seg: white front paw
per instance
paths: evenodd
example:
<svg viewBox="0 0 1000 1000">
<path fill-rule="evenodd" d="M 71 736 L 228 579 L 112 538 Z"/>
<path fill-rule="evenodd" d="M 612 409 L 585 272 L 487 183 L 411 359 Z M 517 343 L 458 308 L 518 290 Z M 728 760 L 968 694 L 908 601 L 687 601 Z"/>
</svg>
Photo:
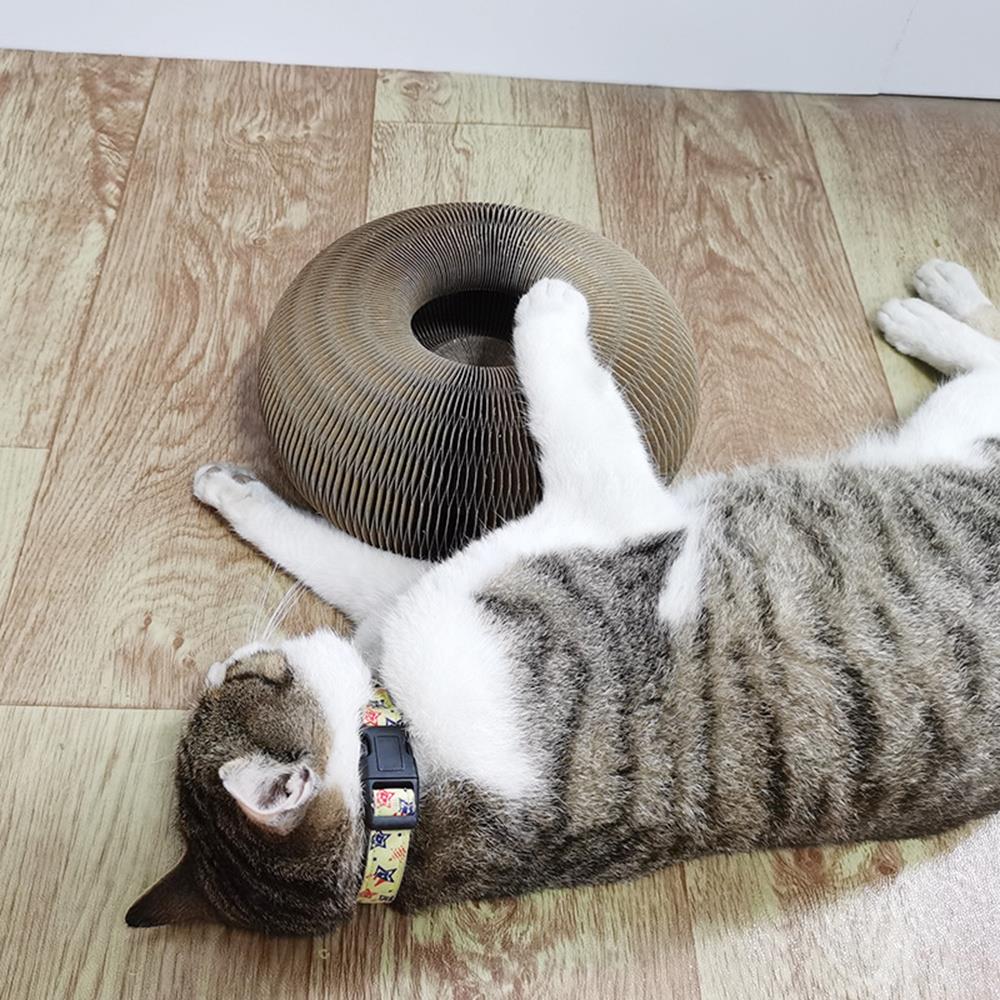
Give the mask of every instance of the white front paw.
<svg viewBox="0 0 1000 1000">
<path fill-rule="evenodd" d="M 515 325 L 523 325 L 537 318 L 549 323 L 554 319 L 564 319 L 576 327 L 587 325 L 589 318 L 589 310 L 586 298 L 569 283 L 556 279 L 545 278 L 538 281 L 521 297 L 515 313 Z"/>
<path fill-rule="evenodd" d="M 925 263 L 915 272 L 913 280 L 914 286 L 921 298 L 960 320 L 966 319 L 980 307 L 990 302 L 981 290 L 972 274 L 963 266 L 954 262 L 934 259 Z"/>
<path fill-rule="evenodd" d="M 200 467 L 195 473 L 193 483 L 193 492 L 196 498 L 206 505 L 223 512 L 245 499 L 265 488 L 250 470 L 224 463 L 213 463 Z"/>
</svg>

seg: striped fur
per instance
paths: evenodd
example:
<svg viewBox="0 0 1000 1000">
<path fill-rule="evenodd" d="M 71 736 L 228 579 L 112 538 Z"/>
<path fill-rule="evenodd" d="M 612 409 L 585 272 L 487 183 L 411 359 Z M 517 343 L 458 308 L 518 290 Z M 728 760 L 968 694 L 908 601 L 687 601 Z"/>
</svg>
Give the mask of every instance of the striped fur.
<svg viewBox="0 0 1000 1000">
<path fill-rule="evenodd" d="M 188 859 L 216 917 L 228 923 L 279 933 L 315 934 L 349 914 L 354 904 L 354 859 L 362 850 L 363 831 L 352 807 L 336 794 L 324 794 L 311 805 L 302 823 L 286 836 L 272 834 L 249 822 L 219 781 L 218 770 L 225 762 L 257 751 L 289 764 L 306 759 L 320 761 L 325 757 L 329 738 L 318 703 L 308 689 L 297 681 L 280 656 L 257 654 L 230 667 L 222 685 L 207 692 L 195 710 L 178 748 L 177 779 L 179 818 L 189 849 Z"/>
<path fill-rule="evenodd" d="M 464 805 L 459 787 L 430 806 L 400 902 L 410 905 L 628 877 L 704 853 L 914 836 L 937 832 L 1000 807 L 1000 465 L 976 473 L 952 469 L 872 471 L 849 465 L 804 465 L 740 473 L 714 485 L 705 499 L 703 605 L 694 623 L 674 630 L 656 620 L 658 590 L 681 544 L 676 534 L 611 553 L 578 552 L 527 560 L 497 580 L 479 597 L 506 643 L 514 645 L 526 734 L 550 780 L 543 795 L 513 817 L 501 802 Z M 454 830 L 469 831 L 462 848 L 463 877 L 451 870 Z"/>
<path fill-rule="evenodd" d="M 944 386 L 896 433 L 873 436 L 842 457 L 739 471 L 669 490 L 656 481 L 627 408 L 586 347 L 586 302 L 560 282 L 541 282 L 521 301 L 515 344 L 548 494 L 537 511 L 434 567 L 375 553 L 283 503 L 247 473 L 212 464 L 196 474 L 195 495 L 222 512 L 237 530 L 335 602 L 355 600 L 364 636 L 351 645 L 326 633 L 249 650 L 218 665 L 180 745 L 177 778 L 186 860 L 133 907 L 127 919 L 138 926 L 204 917 L 275 933 L 317 933 L 351 915 L 365 860 L 360 791 L 351 791 L 362 706 L 375 677 L 388 684 L 407 721 L 422 773 L 420 819 L 397 904 L 403 909 L 633 877 L 700 854 L 933 834 L 1000 808 L 1000 345 L 976 332 L 986 301 L 965 270 L 933 261 L 916 275 L 930 297 L 954 316 L 919 301 L 887 303 L 878 319 L 893 345 L 962 376 Z M 237 802 L 220 780 L 220 768 L 248 758 Z M 285 795 L 290 806 L 282 823 L 273 826 L 269 809 Z M 366 570 L 382 573 L 378 586 L 358 587 Z M 971 302 L 978 318 L 959 322 Z"/>
</svg>

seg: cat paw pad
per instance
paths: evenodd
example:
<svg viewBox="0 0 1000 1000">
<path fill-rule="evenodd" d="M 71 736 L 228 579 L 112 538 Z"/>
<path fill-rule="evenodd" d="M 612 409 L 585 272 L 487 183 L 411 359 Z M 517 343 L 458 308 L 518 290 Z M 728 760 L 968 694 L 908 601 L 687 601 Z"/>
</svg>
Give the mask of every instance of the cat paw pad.
<svg viewBox="0 0 1000 1000">
<path fill-rule="evenodd" d="M 213 463 L 202 466 L 196 471 L 193 481 L 193 493 L 198 500 L 215 509 L 220 510 L 231 504 L 236 503 L 252 495 L 261 485 L 252 471 L 241 467 L 224 463 Z"/>
</svg>

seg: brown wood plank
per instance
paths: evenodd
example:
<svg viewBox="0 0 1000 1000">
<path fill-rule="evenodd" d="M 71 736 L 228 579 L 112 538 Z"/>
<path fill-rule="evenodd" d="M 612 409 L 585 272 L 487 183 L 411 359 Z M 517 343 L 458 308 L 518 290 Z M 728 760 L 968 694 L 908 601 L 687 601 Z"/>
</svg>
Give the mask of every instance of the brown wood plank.
<svg viewBox="0 0 1000 1000">
<path fill-rule="evenodd" d="M 701 367 L 702 406 L 696 438 L 685 469 L 698 470 L 845 445 L 851 435 L 894 413 L 800 118 L 791 99 L 772 95 L 707 93 L 589 85 L 597 169 L 606 235 L 623 244 L 647 264 L 676 298 L 694 333 Z"/>
<path fill-rule="evenodd" d="M 1000 953 L 995 945 L 1000 931 L 1000 882 L 997 859 L 1000 848 L 1000 821 L 995 817 L 939 838 L 821 850 L 786 851 L 739 857 L 706 859 L 687 866 L 687 881 L 704 1000 L 787 998 L 793 1000 L 870 997 L 886 1000 L 975 1000 L 992 996 L 1000 977 Z"/>
<path fill-rule="evenodd" d="M 0 51 L 0 331 L 0 445 L 48 447 L 109 238 L 121 201 L 126 177 L 155 73 L 156 60 Z"/>
<path fill-rule="evenodd" d="M 0 616 L 5 605 L 37 490 L 45 464 L 46 451 L 38 449 L 0 448 Z"/>
<path fill-rule="evenodd" d="M 169 62 L 162 65 L 130 176 L 126 207 L 119 219 L 41 489 L 3 629 L 10 667 L 0 676 L 0 699 L 21 703 L 174 706 L 186 704 L 212 659 L 246 640 L 269 568 L 190 498 L 190 477 L 197 464 L 220 457 L 250 462 L 273 477 L 273 459 L 261 426 L 254 385 L 256 344 L 278 296 L 300 266 L 325 244 L 363 220 L 374 73 L 240 64 Z M 310 620 L 337 620 L 335 613 L 315 606 Z"/>
<path fill-rule="evenodd" d="M 378 75 L 375 111 L 375 121 L 392 122 L 466 123 L 556 126 L 589 128 L 589 117 L 583 83 L 519 79 L 447 73 L 383 70 Z"/>
<path fill-rule="evenodd" d="M 370 219 L 414 205 L 461 200 L 511 203 L 560 215 L 600 232 L 601 224 L 590 132 L 582 129 L 505 126 L 375 123 L 368 214 Z"/>
<path fill-rule="evenodd" d="M 798 97 L 798 103 L 804 117 L 861 300 L 869 316 L 888 298 L 912 294 L 907 285 L 916 266 L 933 257 L 958 260 L 974 271 L 994 298 L 1000 297 L 1000 118 L 995 102 L 882 97 L 874 98 Z M 876 335 L 879 352 L 899 413 L 906 416 L 927 394 L 935 384 L 927 369 L 893 351 Z"/>
</svg>

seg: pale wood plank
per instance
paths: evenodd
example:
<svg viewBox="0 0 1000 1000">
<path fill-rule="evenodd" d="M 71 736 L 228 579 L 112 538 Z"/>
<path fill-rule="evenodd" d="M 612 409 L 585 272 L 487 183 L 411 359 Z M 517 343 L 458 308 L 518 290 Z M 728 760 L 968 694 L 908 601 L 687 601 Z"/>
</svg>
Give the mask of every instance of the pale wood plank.
<svg viewBox="0 0 1000 1000">
<path fill-rule="evenodd" d="M 3 770 L 4 823 L 0 823 L 0 861 L 3 887 L 0 922 L 7 932 L 15 929 L 17 946 L 0 948 L 0 981 L 11 1000 L 41 997 L 109 997 L 122 994 L 130 942 L 123 930 L 122 914 L 151 867 L 174 850 L 167 828 L 170 761 L 181 713 L 1 707 L 0 712 L 0 753 L 7 765 Z"/>
<path fill-rule="evenodd" d="M 381 70 L 378 76 L 375 110 L 375 121 L 392 122 L 466 123 L 559 126 L 588 128 L 590 123 L 583 84 L 572 82 L 394 70 Z"/>
<path fill-rule="evenodd" d="M 255 391 L 256 346 L 270 311 L 298 268 L 322 246 L 363 220 L 373 73 L 239 64 L 173 62 L 162 65 L 132 169 L 126 205 L 116 228 L 61 423 L 58 427 L 3 629 L 9 664 L 0 677 L 0 698 L 19 703 L 174 706 L 187 703 L 209 662 L 246 640 L 268 571 L 264 561 L 238 543 L 220 522 L 190 499 L 190 477 L 196 465 L 217 457 L 246 461 L 274 479 L 273 457 L 261 425 Z M 340 620 L 316 604 L 310 621 Z M 52 670 L 53 663 L 81 665 L 79 670 Z"/>
<path fill-rule="evenodd" d="M 374 128 L 368 216 L 373 218 L 414 205 L 461 200 L 511 203 L 563 216 L 596 231 L 602 230 L 590 133 L 582 129 L 500 126 L 376 123 Z"/>
<path fill-rule="evenodd" d="M 994 102 L 879 97 L 875 98 L 800 97 L 796 99 L 806 120 L 816 156 L 861 300 L 869 316 L 888 298 L 905 295 L 913 270 L 932 256 L 956 259 L 972 269 L 995 297 L 1000 297 L 1000 166 L 1000 115 Z M 873 333 L 899 413 L 906 416 L 935 385 L 927 369 L 895 352 Z"/>
<path fill-rule="evenodd" d="M 16 929 L 17 946 L 0 948 L 0 981 L 9 1000 L 45 997 L 101 998 L 295 996 L 310 998 L 522 996 L 526 997 L 697 996 L 686 911 L 675 906 L 667 874 L 636 885 L 543 894 L 522 901 L 452 907 L 405 918 L 387 910 L 362 907 L 354 920 L 324 939 L 276 940 L 213 926 L 176 927 L 142 931 L 127 929 L 122 918 L 127 907 L 181 852 L 172 824 L 171 776 L 174 747 L 184 714 L 174 711 L 0 707 L 0 757 L 10 763 L 1 779 L 7 820 L 0 826 L 1 926 Z"/>
<path fill-rule="evenodd" d="M 47 448 L 71 368 L 72 356 L 81 335 L 106 247 L 121 202 L 124 183 L 154 76 L 155 60 L 0 51 L 0 297 L 0 444 Z"/>
<path fill-rule="evenodd" d="M 676 873 L 663 873 L 635 884 L 548 892 L 513 900 L 456 906 L 395 920 L 389 913 L 381 943 L 383 969 L 380 995 L 460 998 L 504 996 L 603 999 L 610 997 L 676 997 L 682 1000 L 699 997 L 686 904 Z M 329 979 L 324 996 L 337 995 Z"/>
<path fill-rule="evenodd" d="M 869 997 L 881 1000 L 975 1000 L 992 995 L 1000 978 L 1000 956 L 996 944 L 1000 928 L 1000 821 L 995 817 L 943 837 L 898 843 L 870 844 L 838 849 L 786 851 L 741 857 L 707 859 L 687 866 L 687 885 L 697 949 L 702 995 L 706 1000 L 770 1000 L 775 997 L 804 1000 Z"/>
<path fill-rule="evenodd" d="M 606 234 L 638 255 L 676 298 L 693 331 L 700 359 L 702 398 L 698 430 L 685 470 L 689 471 L 841 446 L 857 432 L 894 413 L 795 103 L 781 96 L 687 92 L 589 85 L 597 168 Z"/>
<path fill-rule="evenodd" d="M 0 613 L 5 606 L 11 582 L 46 459 L 46 451 L 38 449 L 0 448 Z"/>
</svg>

